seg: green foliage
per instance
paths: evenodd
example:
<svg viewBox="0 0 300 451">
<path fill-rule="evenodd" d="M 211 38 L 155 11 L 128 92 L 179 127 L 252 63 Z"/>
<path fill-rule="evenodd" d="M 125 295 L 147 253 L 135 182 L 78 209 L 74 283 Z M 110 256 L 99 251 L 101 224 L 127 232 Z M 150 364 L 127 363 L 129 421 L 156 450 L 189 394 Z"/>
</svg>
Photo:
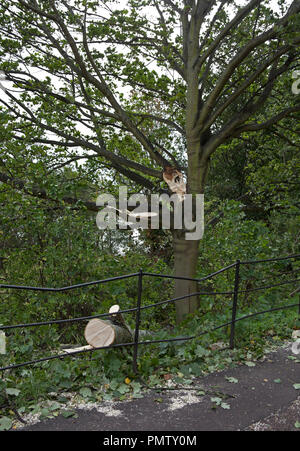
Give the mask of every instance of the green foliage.
<svg viewBox="0 0 300 451">
<path fill-rule="evenodd" d="M 108 235 L 102 237 L 95 225 L 95 219 L 84 210 L 51 210 L 34 200 L 20 206 L 16 203 L 8 206 L 3 218 L 2 228 L 4 236 L 2 280 L 8 283 L 36 286 L 62 286 L 136 272 L 141 268 L 145 271 L 156 273 L 170 273 L 171 269 L 165 261 L 152 255 L 153 247 L 145 247 L 142 234 L 137 242 L 127 232 L 122 236 L 116 232 L 112 247 Z M 142 396 L 142 388 L 132 371 L 132 348 L 102 351 L 49 361 L 3 373 L 0 400 L 0 405 L 5 405 L 1 427 L 6 428 L 12 425 L 7 420 L 11 404 L 25 412 L 36 412 L 46 418 L 51 417 L 61 411 L 65 392 L 72 392 L 85 402 L 118 399 L 136 398 Z M 242 362 L 253 366 L 255 359 L 263 355 L 265 347 L 277 345 L 291 334 L 297 318 L 295 310 L 282 310 L 236 323 L 236 351 L 213 349 L 212 343 L 229 343 L 229 327 L 193 339 L 141 346 L 139 350 L 138 369 L 143 380 L 152 387 L 164 385 L 166 374 L 171 374 L 172 382 L 185 385 L 192 378 Z M 1 293 L 0 315 L 2 324 L 12 324 L 62 319 L 105 313 L 112 304 L 118 303 L 123 310 L 136 306 L 137 288 L 137 277 L 62 293 L 54 293 L 10 290 Z M 224 216 L 214 229 L 206 230 L 206 240 L 202 242 L 197 276 L 201 277 L 233 262 L 236 258 L 247 259 L 267 258 L 294 250 L 294 230 L 289 228 L 280 236 L 272 225 L 260 221 L 247 219 L 236 201 L 223 201 Z M 141 329 L 154 331 L 156 340 L 197 335 L 231 320 L 232 295 L 215 296 L 202 296 L 199 312 L 190 316 L 179 326 L 175 326 L 175 313 L 173 303 L 142 311 Z M 0 356 L 1 366 L 19 363 L 58 353 L 62 343 L 83 345 L 84 321 L 66 324 L 18 329 L 7 331 L 7 354 Z M 274 263 L 241 266 L 240 289 L 247 289 L 291 279 L 299 273 L 299 262 L 282 261 Z M 239 297 L 238 316 L 282 305 L 286 301 L 287 285 L 260 292 L 241 293 Z M 144 276 L 142 305 L 149 305 L 172 297 L 173 281 Z M 206 283 L 202 291 L 232 291 L 235 273 L 232 269 Z M 8 213 L 18 211 L 20 219 L 12 229 Z M 126 314 L 126 321 L 133 329 L 135 325 L 135 314 Z M 54 402 L 49 400 L 49 393 L 56 393 Z M 72 409 L 67 409 L 64 415 L 72 415 Z"/>
</svg>

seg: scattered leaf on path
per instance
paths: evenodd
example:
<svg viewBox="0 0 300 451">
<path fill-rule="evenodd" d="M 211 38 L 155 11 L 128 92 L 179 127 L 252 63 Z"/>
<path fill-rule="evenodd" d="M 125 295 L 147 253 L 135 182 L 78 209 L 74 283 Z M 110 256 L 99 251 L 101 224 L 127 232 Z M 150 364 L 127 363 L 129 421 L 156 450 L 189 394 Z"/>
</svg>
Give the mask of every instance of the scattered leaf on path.
<svg viewBox="0 0 300 451">
<path fill-rule="evenodd" d="M 230 409 L 230 405 L 228 403 L 222 402 L 221 405 L 222 408 L 228 410 L 226 409 Z"/>
<path fill-rule="evenodd" d="M 197 394 L 200 396 L 204 396 L 205 395 L 205 391 L 200 390 L 196 392 L 198 393 Z"/>
<path fill-rule="evenodd" d="M 226 380 L 231 383 L 236 383 L 234 384 L 238 383 L 238 379 L 233 377 L 225 377 Z"/>
<path fill-rule="evenodd" d="M 72 418 L 70 417 L 76 418 L 79 416 L 73 411 L 64 411 L 63 413 L 62 411 L 62 416 L 66 418 Z"/>
</svg>

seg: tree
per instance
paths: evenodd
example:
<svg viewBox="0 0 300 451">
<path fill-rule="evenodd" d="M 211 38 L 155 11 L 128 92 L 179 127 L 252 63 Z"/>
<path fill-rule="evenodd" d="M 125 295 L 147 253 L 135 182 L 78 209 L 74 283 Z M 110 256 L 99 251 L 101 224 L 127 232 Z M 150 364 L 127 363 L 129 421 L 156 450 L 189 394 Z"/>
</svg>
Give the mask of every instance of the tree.
<svg viewBox="0 0 300 451">
<path fill-rule="evenodd" d="M 300 107 L 297 96 L 287 87 L 287 103 L 277 107 L 276 88 L 283 76 L 296 68 L 298 58 L 300 1 L 277 2 L 278 13 L 264 0 L 237 1 L 221 0 L 128 0 L 126 4 L 107 1 L 65 0 L 4 0 L 1 4 L 1 68 L 13 86 L 1 100 L 3 142 L 0 181 L 35 196 L 51 198 L 47 178 L 36 180 L 34 166 L 37 162 L 47 168 L 59 168 L 84 159 L 93 167 L 103 167 L 130 183 L 134 191 L 158 192 L 165 166 L 175 167 L 186 172 L 188 194 L 204 193 L 211 157 L 226 144 L 266 129 L 275 129 L 283 120 L 299 113 Z M 199 240 L 185 240 L 184 231 L 173 230 L 175 275 L 195 277 Z M 181 321 L 186 314 L 194 312 L 198 305 L 197 297 L 191 297 L 177 304 L 177 321 Z M 10 168 L 17 148 L 30 166 L 22 169 L 23 179 Z M 197 292 L 196 283 L 176 281 L 176 296 Z M 83 201 L 86 207 L 94 211 L 96 205 L 91 201 Z M 77 198 L 65 196 L 65 202 L 75 205 Z M 148 106 L 153 102 L 160 106 L 151 112 Z"/>
</svg>

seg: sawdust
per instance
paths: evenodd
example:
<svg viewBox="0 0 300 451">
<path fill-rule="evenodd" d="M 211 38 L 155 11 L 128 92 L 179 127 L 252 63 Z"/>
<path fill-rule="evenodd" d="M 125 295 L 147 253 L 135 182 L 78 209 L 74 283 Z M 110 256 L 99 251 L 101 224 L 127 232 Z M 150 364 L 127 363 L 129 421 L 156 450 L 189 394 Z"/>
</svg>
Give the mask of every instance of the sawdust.
<svg viewBox="0 0 300 451">
<path fill-rule="evenodd" d="M 183 408 L 184 407 L 191 404 L 195 404 L 201 402 L 201 397 L 196 395 L 190 391 L 183 390 L 176 393 L 176 396 L 173 396 L 170 400 L 170 402 L 167 408 L 167 410 L 172 411 Z"/>
</svg>

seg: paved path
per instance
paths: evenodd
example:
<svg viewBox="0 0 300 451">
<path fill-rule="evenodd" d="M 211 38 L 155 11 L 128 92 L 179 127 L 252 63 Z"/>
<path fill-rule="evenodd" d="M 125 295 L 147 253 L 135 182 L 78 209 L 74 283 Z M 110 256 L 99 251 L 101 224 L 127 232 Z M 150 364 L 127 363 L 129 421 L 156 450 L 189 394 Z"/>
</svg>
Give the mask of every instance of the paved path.
<svg viewBox="0 0 300 451">
<path fill-rule="evenodd" d="M 300 390 L 296 390 L 292 385 L 300 382 L 300 364 L 288 358 L 292 354 L 290 347 L 281 349 L 272 354 L 268 354 L 266 359 L 252 367 L 244 365 L 196 379 L 193 384 L 198 387 L 202 386 L 206 394 L 202 396 L 191 390 L 155 392 L 151 391 L 143 398 L 130 401 L 114 403 L 99 403 L 99 409 L 85 410 L 77 409 L 78 418 L 65 418 L 61 415 L 54 419 L 39 422 L 33 425 L 24 427 L 23 430 L 38 431 L 186 431 L 269 430 L 300 430 L 295 427 L 296 421 L 300 422 Z M 219 406 L 213 409 L 212 397 L 218 397 L 231 407 L 226 409 Z M 227 380 L 226 377 L 233 377 L 239 381 L 234 383 Z"/>
</svg>

